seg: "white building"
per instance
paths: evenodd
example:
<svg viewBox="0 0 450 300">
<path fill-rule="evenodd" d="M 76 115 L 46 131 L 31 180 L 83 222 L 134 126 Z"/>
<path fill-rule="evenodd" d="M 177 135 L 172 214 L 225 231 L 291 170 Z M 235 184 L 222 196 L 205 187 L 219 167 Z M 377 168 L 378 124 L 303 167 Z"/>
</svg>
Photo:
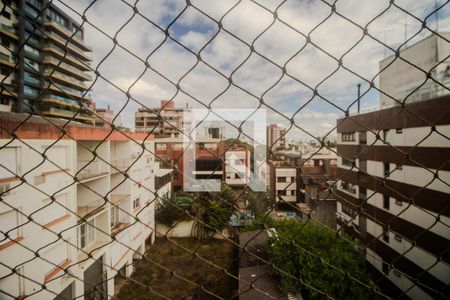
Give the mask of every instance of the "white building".
<svg viewBox="0 0 450 300">
<path fill-rule="evenodd" d="M 154 217 L 155 179 L 154 140 L 146 139 L 144 150 L 140 145 L 147 135 L 127 132 L 126 136 L 118 132 L 109 135 L 109 130 L 75 123 L 65 127 L 66 134 L 61 139 L 61 120 L 53 119 L 55 126 L 37 117 L 33 117 L 14 132 L 18 138 L 13 140 L 10 132 L 0 132 L 0 189 L 2 202 L 0 206 L 0 281 L 1 299 L 11 299 L 27 296 L 27 299 L 52 299 L 59 295 L 65 299 L 92 297 L 96 294 L 111 297 L 114 293 L 115 276 L 119 271 L 126 275 L 131 275 L 133 258 L 139 258 L 145 249 L 147 240 L 150 244 L 154 239 Z M 1 112 L 0 121 L 1 126 L 12 130 L 24 119 L 25 115 Z M 161 189 L 170 190 L 166 183 Z M 125 171 L 130 177 L 124 177 Z M 96 284 L 95 292 L 91 292 Z"/>
<path fill-rule="evenodd" d="M 450 243 L 450 211 L 449 207 L 450 191 L 448 184 L 450 180 L 450 168 L 448 161 L 450 150 L 450 120 L 447 115 L 450 108 L 450 95 L 439 98 L 408 104 L 404 110 L 398 106 L 337 120 L 338 143 L 337 148 L 338 155 L 337 182 L 337 228 L 363 241 L 362 245 L 367 245 L 366 258 L 373 271 L 381 279 L 376 282 L 388 296 L 396 298 L 403 293 L 408 297 L 414 299 L 436 299 L 448 294 L 448 287 L 450 283 L 450 255 L 448 251 Z"/>
<path fill-rule="evenodd" d="M 380 93 L 380 107 L 388 107 L 394 105 L 398 105 L 407 97 L 407 103 L 410 103 L 435 98 L 449 93 L 450 79 L 450 47 L 448 42 L 439 36 L 433 34 L 400 51 L 400 59 L 393 54 L 380 62 L 380 90 L 384 93 Z M 445 39 L 450 40 L 450 32 L 439 32 Z M 432 77 L 441 84 L 427 78 L 427 71 L 431 71 Z M 398 103 L 388 96 L 390 96 L 399 101 Z"/>
</svg>

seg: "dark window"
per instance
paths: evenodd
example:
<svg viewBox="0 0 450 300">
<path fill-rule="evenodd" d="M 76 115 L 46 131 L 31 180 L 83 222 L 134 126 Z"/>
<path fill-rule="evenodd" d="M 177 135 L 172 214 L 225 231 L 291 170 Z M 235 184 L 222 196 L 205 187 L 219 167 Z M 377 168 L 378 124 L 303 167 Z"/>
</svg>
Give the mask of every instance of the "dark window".
<svg viewBox="0 0 450 300">
<path fill-rule="evenodd" d="M 278 177 L 278 182 L 286 182 L 286 177 Z"/>
<path fill-rule="evenodd" d="M 389 243 L 389 232 L 386 228 L 383 233 L 383 240 L 388 243 Z"/>
<path fill-rule="evenodd" d="M 383 208 L 389 210 L 390 208 L 390 200 L 389 196 L 385 195 L 383 195 Z"/>
<path fill-rule="evenodd" d="M 4 38 L 2 38 L 1 41 L 1 43 L 4 47 L 9 48 L 10 46 L 10 41 Z"/>
<path fill-rule="evenodd" d="M 397 134 L 401 134 L 402 132 L 402 128 L 397 128 L 396 131 Z"/>
<path fill-rule="evenodd" d="M 280 190 L 277 192 L 278 196 L 286 196 L 287 194 L 286 190 Z"/>
<path fill-rule="evenodd" d="M 11 19 L 11 14 L 8 12 L 4 11 L 2 14 L 4 18 L 5 17 L 7 19 Z"/>
<path fill-rule="evenodd" d="M 384 129 L 383 132 L 383 138 L 384 142 L 387 142 L 388 134 L 389 130 L 388 129 Z"/>
<path fill-rule="evenodd" d="M 382 271 L 385 275 L 386 274 L 389 272 L 389 265 L 388 263 L 383 261 L 382 264 Z"/>
<path fill-rule="evenodd" d="M 390 163 L 386 162 L 384 164 L 384 176 L 387 176 L 385 177 L 389 176 L 390 172 Z"/>
<path fill-rule="evenodd" d="M 5 105 L 9 105 L 9 99 L 5 97 L 0 97 L 0 104 Z"/>
<path fill-rule="evenodd" d="M 291 182 L 295 182 L 295 177 L 291 177 Z"/>
<path fill-rule="evenodd" d="M 1 75 L 5 75 L 5 76 L 10 74 L 10 72 L 8 68 L 1 67 L 3 68 L 0 68 Z"/>
<path fill-rule="evenodd" d="M 401 206 L 402 206 L 402 201 L 396 199 L 395 202 L 396 205 Z"/>
</svg>

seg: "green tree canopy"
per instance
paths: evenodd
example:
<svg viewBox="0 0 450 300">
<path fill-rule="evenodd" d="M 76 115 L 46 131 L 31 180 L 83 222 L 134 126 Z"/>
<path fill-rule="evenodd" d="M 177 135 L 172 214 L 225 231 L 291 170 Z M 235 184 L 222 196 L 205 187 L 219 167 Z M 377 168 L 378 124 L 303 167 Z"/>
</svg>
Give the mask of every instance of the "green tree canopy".
<svg viewBox="0 0 450 300">
<path fill-rule="evenodd" d="M 300 291 L 306 299 L 323 299 L 324 295 L 308 287 L 311 286 L 336 299 L 377 299 L 377 295 L 371 290 L 357 282 L 369 284 L 370 278 L 360 254 L 355 248 L 353 244 L 332 232 L 311 222 L 303 223 L 293 220 L 278 223 L 277 230 L 279 237 L 272 237 L 269 241 L 269 258 L 276 267 L 293 276 L 288 276 L 282 272 L 276 271 L 280 278 L 280 288 L 287 292 L 293 292 Z M 301 284 L 298 278 L 306 284 Z"/>
</svg>

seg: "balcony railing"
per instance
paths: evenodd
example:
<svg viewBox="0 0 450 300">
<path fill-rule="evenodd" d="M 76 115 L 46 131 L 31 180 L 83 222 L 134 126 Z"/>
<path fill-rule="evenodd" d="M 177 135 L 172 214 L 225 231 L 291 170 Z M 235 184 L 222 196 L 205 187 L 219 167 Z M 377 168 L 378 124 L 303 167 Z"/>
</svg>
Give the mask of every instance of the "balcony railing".
<svg viewBox="0 0 450 300">
<path fill-rule="evenodd" d="M 44 24 L 45 26 L 52 27 L 58 31 L 58 32 L 64 34 L 67 39 L 71 39 L 71 42 L 75 43 L 84 50 L 87 51 L 92 51 L 92 48 L 86 45 L 85 44 L 83 39 L 75 34 L 75 35 L 69 30 L 65 28 L 57 23 L 53 21 L 46 21 Z"/>
<path fill-rule="evenodd" d="M 109 165 L 102 161 L 96 160 L 92 161 L 88 160 L 89 161 L 79 161 L 77 167 L 78 165 L 78 171 L 81 171 L 77 174 L 77 178 L 81 180 L 84 180 L 96 177 L 110 173 L 109 172 Z"/>
<path fill-rule="evenodd" d="M 62 69 L 72 74 L 73 75 L 83 79 L 86 81 L 91 81 L 92 77 L 79 69 L 68 64 L 60 60 L 54 58 L 50 56 L 46 56 L 43 62 L 46 63 L 50 63 L 56 66 L 58 66 L 58 68 Z"/>
<path fill-rule="evenodd" d="M 52 70 L 51 68 L 46 68 L 46 70 L 44 72 L 44 76 L 50 76 L 63 82 L 67 84 L 70 84 L 76 87 L 86 90 L 88 88 L 87 87 L 83 82 L 72 77 L 64 74 L 60 72 Z"/>
<path fill-rule="evenodd" d="M 4 32 L 6 34 L 11 37 L 15 39 L 18 39 L 18 37 L 14 28 L 5 24 L 0 24 L 0 31 Z"/>
<path fill-rule="evenodd" d="M 56 54 L 61 57 L 65 60 L 69 61 L 76 65 L 81 69 L 85 71 L 87 71 L 91 70 L 90 65 L 88 62 L 81 62 L 80 59 L 73 56 L 69 54 L 63 49 L 54 44 L 50 43 L 46 43 L 43 48 L 44 51 L 50 51 Z"/>
<path fill-rule="evenodd" d="M 84 50 L 78 47 L 71 43 L 67 43 L 67 40 L 64 40 L 59 37 L 54 33 L 48 32 L 50 33 L 45 33 L 48 38 L 62 47 L 66 47 L 76 56 L 84 60 L 90 61 L 93 59 L 88 55 L 86 54 Z"/>
<path fill-rule="evenodd" d="M 126 170 L 130 165 L 131 163 L 131 158 L 125 158 L 121 159 L 116 159 L 111 161 L 111 173 L 115 173 L 117 172 Z"/>
</svg>

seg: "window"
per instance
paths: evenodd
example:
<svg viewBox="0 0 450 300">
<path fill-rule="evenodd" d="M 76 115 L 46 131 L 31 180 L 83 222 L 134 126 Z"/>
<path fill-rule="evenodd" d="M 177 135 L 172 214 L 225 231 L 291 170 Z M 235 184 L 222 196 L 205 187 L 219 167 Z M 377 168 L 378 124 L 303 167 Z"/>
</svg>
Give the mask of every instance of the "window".
<svg viewBox="0 0 450 300">
<path fill-rule="evenodd" d="M 390 208 L 390 200 L 389 196 L 385 195 L 383 195 L 383 208 L 389 210 Z"/>
<path fill-rule="evenodd" d="M 384 129 L 383 132 L 383 141 L 386 142 L 387 142 L 388 136 L 388 135 L 389 130 L 388 129 Z"/>
<path fill-rule="evenodd" d="M 397 128 L 396 131 L 397 134 L 401 134 L 402 132 L 402 128 Z"/>
<path fill-rule="evenodd" d="M 133 209 L 136 209 L 140 207 L 140 198 L 135 198 L 137 199 L 133 200 Z"/>
<path fill-rule="evenodd" d="M 92 219 L 86 223 L 86 222 L 79 226 L 78 231 L 78 248 L 81 249 L 85 248 L 87 246 L 93 242 L 95 238 L 95 231 L 94 233 L 95 225 L 95 221 L 96 220 Z"/>
<path fill-rule="evenodd" d="M 389 264 L 387 262 L 383 261 L 382 264 L 382 271 L 384 274 L 388 274 L 389 272 Z"/>
<path fill-rule="evenodd" d="M 287 194 L 286 190 L 278 190 L 277 193 L 278 196 L 286 196 Z"/>
<path fill-rule="evenodd" d="M 355 160 L 352 159 L 348 159 L 343 157 L 342 159 L 342 163 L 343 165 L 353 167 L 355 164 Z"/>
<path fill-rule="evenodd" d="M 357 210 L 354 208 L 344 204 L 342 204 L 342 212 L 351 217 L 353 217 L 357 215 Z"/>
<path fill-rule="evenodd" d="M 40 54 L 39 50 L 26 44 L 25 44 L 24 48 L 25 52 L 27 52 L 37 56 L 41 55 Z"/>
<path fill-rule="evenodd" d="M 344 142 L 355 141 L 355 133 L 353 132 L 349 132 L 351 133 L 342 133 L 342 141 Z"/>
<path fill-rule="evenodd" d="M 356 190 L 354 186 L 350 183 L 343 181 L 341 181 L 341 188 L 347 191 L 348 192 L 352 193 L 356 193 Z"/>
<path fill-rule="evenodd" d="M 383 236 L 383 240 L 388 243 L 389 243 L 389 231 L 386 229 L 384 229 Z"/>
<path fill-rule="evenodd" d="M 111 223 L 110 221 L 111 228 L 116 226 L 119 222 L 119 208 L 117 206 L 113 206 L 110 208 L 111 218 Z"/>
<path fill-rule="evenodd" d="M 10 74 L 10 70 L 8 68 L 2 67 L 1 68 L 1 75 L 5 75 L 6 76 Z"/>
<path fill-rule="evenodd" d="M 0 104 L 3 105 L 9 105 L 9 99 L 5 97 L 0 97 Z"/>
<path fill-rule="evenodd" d="M 286 182 L 286 177 L 277 177 L 278 180 L 276 181 L 281 182 Z"/>
<path fill-rule="evenodd" d="M 11 19 L 11 14 L 9 12 L 5 11 L 2 13 L 3 17 L 4 17 L 9 20 Z"/>
<path fill-rule="evenodd" d="M 402 201 L 401 201 L 397 199 L 396 198 L 395 203 L 396 205 L 401 206 L 402 206 Z"/>
<path fill-rule="evenodd" d="M 291 177 L 291 182 L 295 182 L 295 177 Z"/>
<path fill-rule="evenodd" d="M 1 41 L 1 45 L 5 46 L 3 47 L 9 48 L 10 46 L 10 41 L 4 38 L 2 38 Z"/>
<path fill-rule="evenodd" d="M 386 162 L 384 164 L 384 176 L 388 177 L 390 173 L 390 163 Z"/>
<path fill-rule="evenodd" d="M 395 240 L 399 242 L 403 241 L 402 240 L 402 237 L 400 235 L 396 234 L 395 233 L 394 238 Z"/>
</svg>

